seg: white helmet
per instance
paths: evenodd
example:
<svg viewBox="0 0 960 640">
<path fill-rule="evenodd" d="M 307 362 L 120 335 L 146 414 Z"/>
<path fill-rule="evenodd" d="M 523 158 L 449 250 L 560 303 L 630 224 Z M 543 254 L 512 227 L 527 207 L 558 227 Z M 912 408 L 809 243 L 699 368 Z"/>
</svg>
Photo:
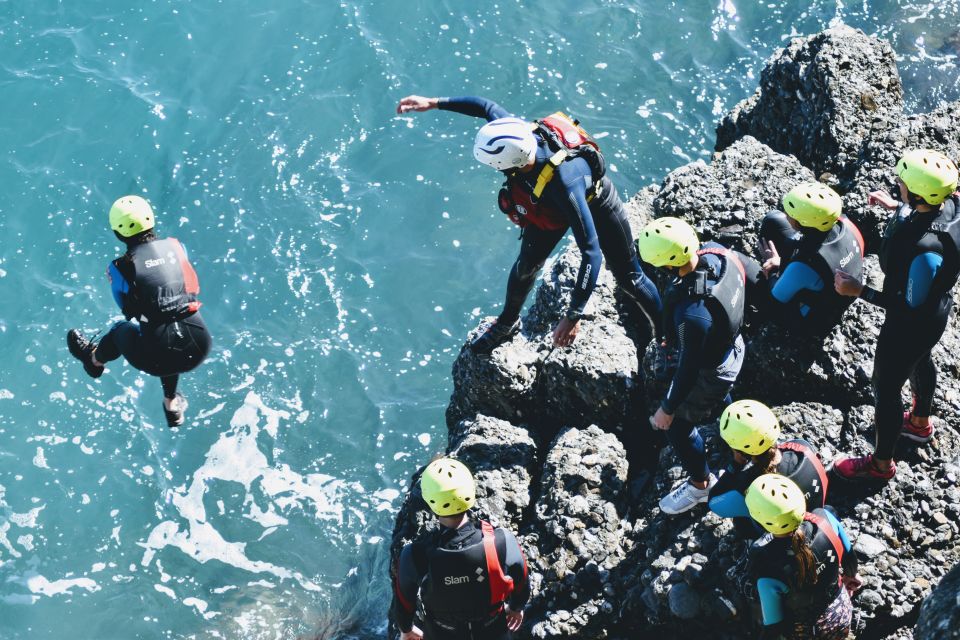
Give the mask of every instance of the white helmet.
<svg viewBox="0 0 960 640">
<path fill-rule="evenodd" d="M 480 162 L 501 171 L 522 167 L 530 163 L 535 157 L 537 142 L 529 122 L 513 117 L 507 117 L 488 122 L 478 131 L 474 146 L 474 157 Z"/>
</svg>

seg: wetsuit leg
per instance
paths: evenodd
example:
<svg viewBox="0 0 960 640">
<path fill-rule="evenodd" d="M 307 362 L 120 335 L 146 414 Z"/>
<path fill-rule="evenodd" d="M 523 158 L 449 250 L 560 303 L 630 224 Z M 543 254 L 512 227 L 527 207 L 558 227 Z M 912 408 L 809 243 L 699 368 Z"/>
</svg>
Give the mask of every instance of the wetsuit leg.
<svg viewBox="0 0 960 640">
<path fill-rule="evenodd" d="M 503 310 L 498 318 L 498 324 L 513 324 L 519 318 L 523 305 L 529 294 L 544 263 L 567 230 L 549 231 L 528 225 L 523 232 L 520 253 L 510 272 L 508 281 L 506 298 Z"/>
<path fill-rule="evenodd" d="M 784 258 L 790 255 L 799 241 L 800 234 L 791 227 L 788 216 L 783 212 L 776 210 L 771 210 L 764 217 L 760 225 L 759 238 L 760 242 L 757 248 L 757 256 L 762 263 L 765 259 L 766 241 L 772 241 L 775 245 L 779 255 Z"/>
<path fill-rule="evenodd" d="M 94 353 L 95 359 L 102 363 L 114 361 L 124 355 L 138 351 L 141 339 L 139 325 L 129 321 L 123 321 L 115 324 L 100 341 Z"/>
<path fill-rule="evenodd" d="M 180 375 L 162 376 L 161 381 L 163 392 L 165 398 L 172 399 L 176 397 L 177 387 Z"/>
<path fill-rule="evenodd" d="M 627 214 L 613 185 L 608 185 L 600 203 L 591 207 L 599 243 L 607 265 L 617 281 L 619 288 L 635 302 L 651 331 L 651 337 L 662 335 L 659 326 L 662 315 L 662 304 L 656 285 L 643 271 L 638 258 Z"/>
<path fill-rule="evenodd" d="M 923 401 L 929 408 L 935 388 L 936 373 L 930 360 L 930 353 L 945 329 L 949 310 L 944 314 L 940 314 L 920 327 L 911 319 L 900 319 L 895 312 L 889 311 L 878 338 L 874 365 L 873 382 L 876 407 L 875 416 L 876 438 L 875 456 L 883 460 L 892 459 L 902 426 L 903 406 L 901 394 L 904 383 L 911 378 L 916 379 L 921 388 L 913 390 L 923 394 Z"/>
<path fill-rule="evenodd" d="M 932 413 L 934 397 L 937 381 L 937 371 L 929 351 L 916 365 L 913 372 L 909 378 L 911 388 L 915 401 L 912 411 L 913 415 L 920 417 L 929 417 Z"/>
<path fill-rule="evenodd" d="M 187 372 L 201 363 L 209 352 L 211 339 L 199 314 L 194 315 L 176 323 L 148 323 L 118 322 L 98 344 L 95 356 L 98 361 L 107 362 L 118 359 L 121 355 L 134 367 L 148 374 L 163 377 Z"/>
<path fill-rule="evenodd" d="M 675 417 L 666 434 L 680 460 L 684 469 L 693 481 L 705 481 L 710 476 L 703 441 L 694 424 L 685 418 Z"/>
</svg>

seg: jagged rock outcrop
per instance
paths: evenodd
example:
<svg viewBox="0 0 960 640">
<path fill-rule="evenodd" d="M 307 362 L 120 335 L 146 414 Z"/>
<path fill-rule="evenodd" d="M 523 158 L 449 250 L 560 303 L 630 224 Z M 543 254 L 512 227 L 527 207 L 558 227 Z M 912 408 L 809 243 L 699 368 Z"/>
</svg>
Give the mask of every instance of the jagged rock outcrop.
<svg viewBox="0 0 960 640">
<path fill-rule="evenodd" d="M 864 145 L 875 132 L 887 128 L 903 109 L 903 94 L 893 50 L 887 42 L 868 36 L 858 29 L 840 25 L 808 37 L 796 38 L 770 59 L 761 75 L 760 86 L 755 94 L 738 104 L 721 122 L 717 131 L 716 150 L 723 150 L 746 135 L 751 135 L 780 153 L 792 155 L 819 176 L 828 172 L 841 182 L 850 180 L 857 169 Z"/>
<path fill-rule="evenodd" d="M 798 162 L 796 158 L 779 154 L 753 137 L 745 136 L 714 155 L 712 163 L 708 165 L 700 161 L 686 165 L 670 173 L 664 180 L 654 202 L 656 217 L 671 216 L 685 219 L 697 229 L 702 241 L 714 240 L 751 255 L 756 251 L 759 222 L 769 210 L 779 208 L 782 196 L 796 184 L 814 179 L 813 173 Z"/>
<path fill-rule="evenodd" d="M 958 565 L 942 580 L 938 586 L 923 603 L 913 636 L 915 640 L 948 640 L 960 638 L 960 565 Z"/>
<path fill-rule="evenodd" d="M 448 453 L 466 461 L 478 474 L 480 510 L 485 516 L 515 530 L 528 555 L 533 596 L 520 638 L 686 637 L 743 638 L 754 623 L 756 606 L 737 566 L 748 543 L 731 524 L 699 508 L 675 518 L 660 513 L 657 499 L 685 479 L 675 454 L 646 424 L 665 387 L 650 380 L 650 351 L 638 319 L 605 270 L 578 339 L 572 347 L 550 351 L 548 335 L 564 309 L 580 257 L 572 243 L 546 268 L 520 335 L 482 359 L 463 350 L 454 366 L 454 389 L 448 411 Z M 831 171 L 838 187 L 849 190 L 847 209 L 874 242 L 882 218 L 862 204 L 865 191 L 886 178 L 903 147 L 925 143 L 960 156 L 959 106 L 951 103 L 926 116 L 902 116 L 900 84 L 888 45 L 845 27 L 794 41 L 771 60 L 757 94 L 737 107 L 722 123 L 712 164 L 694 163 L 671 173 L 660 187 L 650 186 L 627 204 L 635 232 L 654 215 L 677 215 L 692 221 L 706 239 L 715 239 L 752 253 L 759 219 L 797 182 Z M 854 543 L 865 585 L 855 599 L 855 634 L 861 638 L 907 638 L 922 601 L 960 559 L 960 321 L 955 314 L 934 356 L 940 374 L 936 408 L 939 420 L 935 439 L 921 447 L 903 439 L 897 449 L 897 477 L 883 487 L 863 488 L 832 481 L 829 495 Z M 733 395 L 765 400 L 779 416 L 786 437 L 802 437 L 814 444 L 827 463 L 840 454 L 870 452 L 873 440 L 872 376 L 874 348 L 884 312 L 858 300 L 848 309 L 841 324 L 820 341 L 756 321 L 747 332 L 747 360 Z M 393 550 L 435 522 L 427 516 L 414 479 L 393 533 Z M 728 464 L 715 421 L 699 425 L 714 470 Z M 926 605 L 917 634 L 927 618 L 952 620 L 940 605 Z M 882 286 L 875 256 L 866 261 L 873 286 Z"/>
</svg>

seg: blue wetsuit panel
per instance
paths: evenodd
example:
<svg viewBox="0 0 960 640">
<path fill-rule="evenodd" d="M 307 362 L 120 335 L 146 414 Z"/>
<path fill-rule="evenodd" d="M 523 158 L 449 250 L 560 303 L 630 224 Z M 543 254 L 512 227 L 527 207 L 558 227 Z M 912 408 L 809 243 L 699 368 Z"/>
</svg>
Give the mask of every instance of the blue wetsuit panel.
<svg viewBox="0 0 960 640">
<path fill-rule="evenodd" d="M 757 580 L 757 588 L 761 604 L 763 621 L 764 626 L 774 625 L 783 621 L 784 617 L 783 597 L 789 592 L 788 586 L 782 581 L 772 578 L 764 577 Z"/>
<path fill-rule="evenodd" d="M 116 304 L 122 311 L 124 308 L 124 299 L 129 294 L 130 288 L 129 284 L 114 263 L 110 262 L 107 269 L 107 275 L 111 285 L 111 292 Z"/>
<path fill-rule="evenodd" d="M 703 367 L 703 356 L 706 351 L 709 334 L 713 324 L 713 319 L 703 300 L 688 300 L 675 307 L 673 319 L 679 344 L 679 358 L 677 370 L 661 406 L 666 413 L 673 414 L 695 386 L 699 372 Z"/>
<path fill-rule="evenodd" d="M 794 296 L 802 290 L 806 289 L 818 292 L 823 290 L 824 282 L 812 267 L 802 262 L 791 262 L 777 280 L 771 292 L 774 298 L 781 303 L 786 303 L 792 300 Z"/>
<path fill-rule="evenodd" d="M 745 496 L 738 491 L 734 490 L 723 493 L 718 496 L 710 498 L 708 505 L 709 509 L 722 518 L 751 517 L 745 502 Z"/>
<path fill-rule="evenodd" d="M 463 97 L 440 98 L 438 102 L 438 108 L 442 110 L 448 110 L 470 116 L 484 118 L 488 121 L 492 121 L 504 117 L 510 117 L 512 114 L 496 103 L 490 100 L 476 96 L 461 96 Z"/>
<path fill-rule="evenodd" d="M 932 252 L 926 252 L 914 258 L 909 269 L 908 284 L 906 291 L 906 302 L 912 308 L 917 308 L 926 301 L 935 277 L 943 262 L 943 256 Z"/>
</svg>

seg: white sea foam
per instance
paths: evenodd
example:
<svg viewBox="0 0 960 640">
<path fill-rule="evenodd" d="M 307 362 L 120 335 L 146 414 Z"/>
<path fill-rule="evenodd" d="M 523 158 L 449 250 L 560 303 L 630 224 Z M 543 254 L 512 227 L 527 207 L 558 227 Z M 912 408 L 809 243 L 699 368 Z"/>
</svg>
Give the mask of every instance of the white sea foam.
<svg viewBox="0 0 960 640">
<path fill-rule="evenodd" d="M 138 543 L 145 549 L 141 564 L 148 567 L 154 559 L 156 552 L 166 547 L 175 547 L 201 564 L 214 560 L 257 574 L 269 574 L 277 578 L 295 580 L 305 589 L 317 592 L 321 587 L 300 573 L 266 561 L 253 560 L 246 555 L 246 542 L 228 542 L 208 520 L 204 501 L 211 484 L 224 481 L 242 484 L 246 493 L 242 516 L 259 524 L 267 535 L 287 523 L 286 515 L 296 510 L 310 513 L 318 519 L 344 524 L 343 497 L 350 492 L 359 493 L 364 489 L 358 484 L 345 482 L 325 474 L 315 473 L 302 475 L 283 463 L 271 464 L 257 444 L 261 433 L 276 438 L 281 421 L 291 420 L 290 412 L 268 408 L 256 393 L 248 391 L 243 405 L 233 415 L 230 426 L 208 450 L 203 465 L 194 472 L 190 484 L 172 489 L 168 498 L 186 524 L 168 519 L 155 526 L 145 542 Z M 351 508 L 352 519 L 365 523 L 364 512 Z M 258 491 L 258 500 L 254 500 L 253 490 Z"/>
</svg>

